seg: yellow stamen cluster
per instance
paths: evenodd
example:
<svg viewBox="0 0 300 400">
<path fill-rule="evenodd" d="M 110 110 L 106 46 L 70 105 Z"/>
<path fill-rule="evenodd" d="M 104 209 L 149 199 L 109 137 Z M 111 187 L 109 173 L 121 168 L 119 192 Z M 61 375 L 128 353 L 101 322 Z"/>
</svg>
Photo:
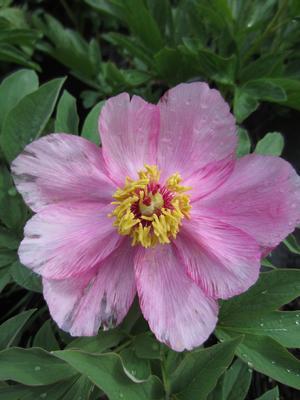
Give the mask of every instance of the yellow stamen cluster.
<svg viewBox="0 0 300 400">
<path fill-rule="evenodd" d="M 116 200 L 111 203 L 117 206 L 109 216 L 116 218 L 113 224 L 117 228 L 120 235 L 128 235 L 132 237 L 132 245 L 139 244 L 146 248 L 155 246 L 157 243 L 163 244 L 170 243 L 170 239 L 176 237 L 184 217 L 189 218 L 189 212 L 191 208 L 189 201 L 189 196 L 182 194 L 192 188 L 180 185 L 182 179 L 178 173 L 171 175 L 163 187 L 173 195 L 165 205 L 164 194 L 159 191 L 152 193 L 148 185 L 159 183 L 160 173 L 156 166 L 145 165 L 145 169 L 138 173 L 139 179 L 135 180 L 127 177 L 123 189 L 118 188 L 113 197 Z M 148 202 L 144 201 L 148 198 Z M 138 210 L 138 216 L 136 211 L 134 210 Z"/>
</svg>

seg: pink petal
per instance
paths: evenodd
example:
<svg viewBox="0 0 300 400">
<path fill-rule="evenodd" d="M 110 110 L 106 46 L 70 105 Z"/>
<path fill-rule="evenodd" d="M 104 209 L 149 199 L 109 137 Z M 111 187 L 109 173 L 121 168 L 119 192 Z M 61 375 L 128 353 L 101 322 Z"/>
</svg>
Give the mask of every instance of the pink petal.
<svg viewBox="0 0 300 400">
<path fill-rule="evenodd" d="M 191 217 L 191 220 L 185 223 L 182 228 L 174 243 L 178 250 L 182 260 L 190 277 L 198 284 L 199 284 L 207 295 L 216 298 L 221 298 L 225 299 L 246 291 L 249 287 L 255 283 L 259 276 L 261 252 L 256 241 L 243 232 L 226 224 L 212 218 L 208 218 L 194 212 Z"/>
<path fill-rule="evenodd" d="M 99 121 L 99 126 L 103 147 L 103 152 L 104 158 L 111 176 L 118 184 L 123 185 L 125 177 L 129 176 L 133 178 L 137 177 L 137 171 L 143 169 L 145 163 L 150 164 L 156 164 L 156 156 L 157 138 L 159 126 L 159 111 L 157 106 L 150 104 L 146 102 L 138 96 L 133 96 L 131 100 L 127 93 L 123 93 L 106 101 L 105 105 L 102 110 Z"/>
<path fill-rule="evenodd" d="M 214 192 L 194 205 L 194 207 L 205 208 L 205 212 L 224 222 L 236 227 L 242 230 L 254 238 L 261 246 L 269 248 L 275 247 L 293 230 L 300 220 L 300 179 L 289 163 L 279 157 L 265 156 L 253 154 L 243 157 L 237 161 L 233 172 L 227 181 Z"/>
<path fill-rule="evenodd" d="M 83 202 L 82 201 L 107 203 L 111 201 L 111 197 L 115 190 L 115 186 L 107 176 L 105 169 L 101 151 L 97 146 L 83 138 L 67 134 L 51 134 L 33 142 L 27 146 L 23 152 L 13 161 L 11 167 L 17 189 L 21 192 L 26 203 L 36 212 L 46 205 L 60 202 L 71 201 Z"/>
<path fill-rule="evenodd" d="M 181 84 L 170 90 L 163 96 L 159 104 L 160 112 L 160 133 L 158 141 L 158 163 L 162 170 L 164 179 L 175 172 L 179 172 L 183 178 L 187 178 L 193 173 L 204 167 L 209 163 L 221 160 L 229 156 L 234 153 L 236 145 L 236 131 L 235 122 L 228 105 L 223 99 L 218 91 L 214 89 L 210 89 L 206 83 L 195 82 L 188 84 Z"/>
<path fill-rule="evenodd" d="M 44 298 L 48 304 L 52 318 L 56 321 L 59 327 L 74 336 L 89 336 L 96 335 L 100 326 L 106 328 L 110 328 L 121 323 L 130 308 L 136 292 L 133 268 L 133 251 L 128 240 L 124 240 L 122 244 L 108 257 L 92 270 L 86 272 L 78 276 L 63 280 L 53 280 L 43 279 Z"/>
<path fill-rule="evenodd" d="M 202 344 L 214 330 L 217 320 L 218 307 L 215 301 L 205 295 L 201 289 L 185 274 L 183 265 L 180 263 L 172 245 L 161 245 L 147 250 L 140 248 L 135 259 L 135 265 L 138 294 L 142 311 L 157 339 L 165 343 L 173 349 L 177 351 L 189 350 Z"/>
<path fill-rule="evenodd" d="M 196 172 L 192 174 L 189 178 L 184 181 L 184 186 L 189 186 L 192 188 L 188 192 L 192 203 L 208 195 L 215 190 L 226 181 L 231 174 L 234 168 L 235 160 L 230 156 L 223 160 L 211 163 L 200 169 Z"/>
<path fill-rule="evenodd" d="M 31 218 L 27 223 L 24 231 L 25 237 L 21 243 L 19 250 L 19 256 L 22 263 L 36 272 L 47 278 L 54 279 L 62 279 L 78 275 L 92 268 L 107 256 L 115 249 L 121 239 L 112 225 L 112 219 L 107 216 L 111 210 L 111 206 L 103 206 L 95 203 L 91 203 L 79 205 L 76 203 L 72 204 L 49 206 Z"/>
</svg>

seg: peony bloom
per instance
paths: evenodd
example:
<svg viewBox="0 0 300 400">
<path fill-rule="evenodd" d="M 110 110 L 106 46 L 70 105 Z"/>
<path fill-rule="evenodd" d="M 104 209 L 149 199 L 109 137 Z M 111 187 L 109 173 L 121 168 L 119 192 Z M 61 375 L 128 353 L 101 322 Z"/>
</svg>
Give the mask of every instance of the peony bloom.
<svg viewBox="0 0 300 400">
<path fill-rule="evenodd" d="M 12 170 L 17 188 L 35 214 L 25 226 L 25 237 L 20 246 L 19 255 L 22 263 L 43 277 L 43 291 L 52 316 L 60 328 L 75 336 L 95 335 L 100 327 L 109 328 L 119 324 L 125 316 L 137 292 L 143 314 L 157 338 L 177 351 L 190 349 L 203 343 L 215 328 L 218 311 L 217 298 L 225 299 L 246 291 L 258 278 L 261 258 L 291 232 L 300 219 L 300 179 L 288 162 L 276 157 L 252 154 L 237 160 L 235 154 L 237 140 L 235 122 L 228 106 L 217 91 L 208 87 L 205 83 L 180 84 L 166 93 L 157 105 L 150 104 L 138 97 L 123 93 L 108 100 L 101 113 L 99 124 L 103 149 L 82 138 L 66 134 L 50 134 L 28 145 L 12 164 Z"/>
</svg>

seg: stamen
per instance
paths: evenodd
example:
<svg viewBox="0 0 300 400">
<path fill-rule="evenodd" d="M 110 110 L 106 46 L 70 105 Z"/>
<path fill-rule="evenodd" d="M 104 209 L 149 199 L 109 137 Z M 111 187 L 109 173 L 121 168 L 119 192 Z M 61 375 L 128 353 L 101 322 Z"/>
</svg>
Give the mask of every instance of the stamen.
<svg viewBox="0 0 300 400">
<path fill-rule="evenodd" d="M 123 188 L 118 188 L 113 197 L 116 201 L 112 202 L 116 207 L 109 216 L 115 218 L 113 225 L 116 226 L 120 235 L 129 235 L 132 239 L 132 245 L 141 245 L 146 248 L 154 246 L 158 244 L 166 244 L 176 237 L 179 231 L 183 218 L 189 218 L 189 212 L 191 208 L 189 201 L 189 196 L 183 193 L 192 188 L 181 185 L 182 179 L 178 172 L 170 176 L 164 185 L 159 182 L 160 176 L 160 172 L 156 166 L 145 165 L 145 170 L 138 172 L 139 179 L 135 181 L 131 178 L 127 177 Z"/>
</svg>

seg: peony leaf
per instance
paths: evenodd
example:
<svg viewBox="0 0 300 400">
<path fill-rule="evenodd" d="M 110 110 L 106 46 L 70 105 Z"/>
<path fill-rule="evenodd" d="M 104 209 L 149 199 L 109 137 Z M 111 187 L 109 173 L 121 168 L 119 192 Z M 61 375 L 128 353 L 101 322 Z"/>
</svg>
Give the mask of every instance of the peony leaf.
<svg viewBox="0 0 300 400">
<path fill-rule="evenodd" d="M 188 353 L 187 354 L 171 376 L 171 392 L 176 395 L 176 399 L 185 400 L 205 400 L 216 384 L 218 379 L 230 364 L 234 356 L 235 351 L 242 338 L 238 337 L 233 340 L 227 341 L 205 349 L 201 349 Z"/>
<path fill-rule="evenodd" d="M 10 347 L 14 341 L 14 340 L 20 332 L 26 323 L 36 310 L 37 309 L 32 309 L 20 313 L 17 315 L 7 320 L 0 325 L 0 348 L 1 350 L 5 348 Z"/>
<path fill-rule="evenodd" d="M 101 110 L 105 103 L 105 101 L 101 101 L 95 105 L 89 113 L 86 118 L 84 122 L 81 134 L 81 136 L 93 142 L 97 145 L 101 144 L 100 143 L 100 136 L 98 128 L 98 122 Z"/>
<path fill-rule="evenodd" d="M 60 79 L 55 79 L 43 85 L 36 91 L 24 97 L 8 114 L 4 124 L 2 134 L 0 137 L 0 141 L 4 154 L 8 161 L 12 161 L 23 149 L 29 143 L 41 135 L 53 111 L 61 88 L 64 82 L 65 78 L 58 78 Z"/>
<path fill-rule="evenodd" d="M 58 103 L 55 122 L 55 132 L 62 133 L 66 133 L 77 134 L 78 130 L 79 118 L 77 113 L 76 100 L 67 90 L 65 90 Z"/>
<path fill-rule="evenodd" d="M 7 115 L 10 110 L 17 105 L 17 104 L 22 98 L 38 89 L 39 84 L 37 75 L 34 71 L 23 69 L 10 75 L 2 81 L 0 88 L 0 126 L 1 128 Z"/>
<path fill-rule="evenodd" d="M 246 334 L 242 343 L 237 347 L 236 352 L 238 356 L 252 368 L 282 383 L 297 389 L 300 389 L 300 361 L 291 354 L 281 345 L 271 337 Z M 218 329 L 216 333 L 219 338 L 223 340 L 230 340 L 240 334 L 239 332 L 235 332 L 224 329 Z"/>
<path fill-rule="evenodd" d="M 75 375 L 76 371 L 66 363 L 42 349 L 38 348 L 22 349 L 24 348 L 13 348 L 13 347 L 0 352 L 0 380 L 11 380 L 28 385 L 34 386 L 37 385 L 46 385 L 67 379 Z"/>
<path fill-rule="evenodd" d="M 261 273 L 258 282 L 246 292 L 229 300 L 222 302 L 219 319 L 220 324 L 229 325 L 233 323 L 233 321 L 240 321 L 241 325 L 248 320 L 257 317 L 257 315 L 264 315 L 271 311 L 274 311 L 283 305 L 293 300 L 300 295 L 300 270 L 296 269 L 277 269 L 270 272 Z"/>
<path fill-rule="evenodd" d="M 237 155 L 237 157 L 241 157 L 245 155 L 250 153 L 251 143 L 247 130 L 243 128 L 239 127 L 237 132 L 238 136 L 238 146 L 236 151 Z"/>
<path fill-rule="evenodd" d="M 208 400 L 244 400 L 246 397 L 251 383 L 252 375 L 252 371 L 247 364 L 243 362 L 238 358 L 222 376 L 213 392 L 209 396 Z"/>
<path fill-rule="evenodd" d="M 91 354 L 73 350 L 66 350 L 64 351 L 59 351 L 54 353 L 56 356 L 67 362 L 79 372 L 85 375 L 96 385 L 106 393 L 110 400 L 120 400 L 121 397 L 124 400 L 141 400 L 162 399 L 162 387 L 161 383 L 157 377 L 151 376 L 147 381 L 140 383 L 134 383 L 127 377 L 123 369 L 121 358 L 116 354 L 111 353 L 103 354 Z"/>
<path fill-rule="evenodd" d="M 277 386 L 272 389 L 268 391 L 258 398 L 255 400 L 280 400 L 280 396 L 278 387 Z"/>
<path fill-rule="evenodd" d="M 277 132 L 270 132 L 272 133 L 267 133 L 257 144 L 255 149 L 255 153 L 259 154 L 276 156 L 280 156 L 282 153 L 284 146 L 284 139 L 281 133 Z"/>
</svg>

